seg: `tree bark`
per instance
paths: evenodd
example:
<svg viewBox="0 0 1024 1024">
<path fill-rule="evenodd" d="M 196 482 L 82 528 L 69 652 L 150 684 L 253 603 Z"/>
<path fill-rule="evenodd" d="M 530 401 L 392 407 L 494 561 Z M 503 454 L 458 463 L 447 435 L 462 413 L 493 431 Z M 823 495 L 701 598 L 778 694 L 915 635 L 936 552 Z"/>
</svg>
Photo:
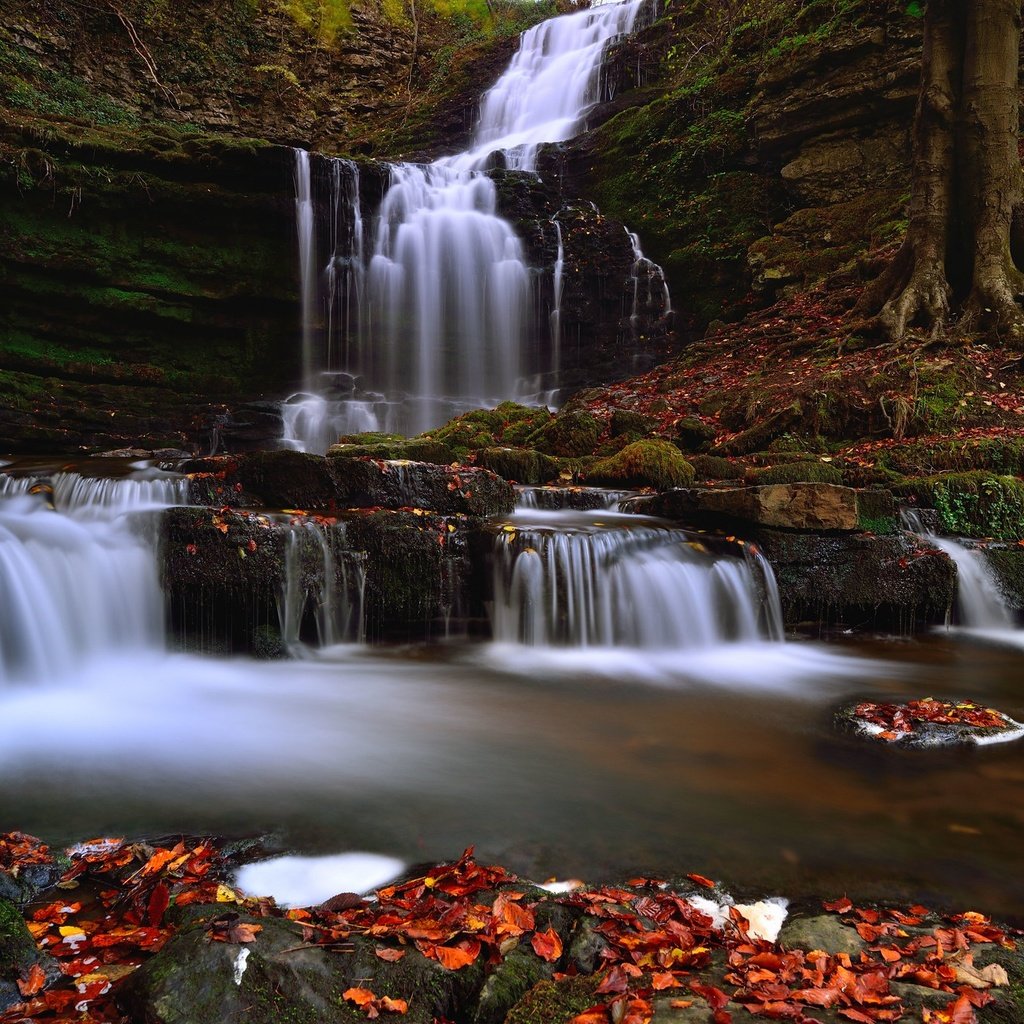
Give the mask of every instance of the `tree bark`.
<svg viewBox="0 0 1024 1024">
<path fill-rule="evenodd" d="M 1024 316 L 1017 301 L 1024 293 L 1024 278 L 1014 261 L 1011 244 L 1015 229 L 1024 224 L 1024 184 L 1018 152 L 1018 60 L 1021 25 L 1020 0 L 930 0 L 925 15 L 922 78 L 913 130 L 912 188 L 905 242 L 887 270 L 865 290 L 858 309 L 876 316 L 879 327 L 893 339 L 902 339 L 912 326 L 942 333 L 958 308 L 963 330 L 980 329 L 1012 342 L 1024 342 Z"/>
</svg>

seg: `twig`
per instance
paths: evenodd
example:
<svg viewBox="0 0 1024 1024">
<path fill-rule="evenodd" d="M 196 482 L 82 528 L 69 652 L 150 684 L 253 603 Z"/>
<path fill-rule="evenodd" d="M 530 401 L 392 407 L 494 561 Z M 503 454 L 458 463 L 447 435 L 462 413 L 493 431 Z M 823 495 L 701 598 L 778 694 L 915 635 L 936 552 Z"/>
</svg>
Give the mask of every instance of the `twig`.
<svg viewBox="0 0 1024 1024">
<path fill-rule="evenodd" d="M 168 87 L 164 86 L 159 79 L 155 62 L 147 48 L 139 36 L 132 21 L 114 4 L 113 0 L 107 0 L 108 5 L 125 29 L 136 52 L 144 64 L 151 79 L 164 95 L 165 99 L 177 106 L 177 99 Z"/>
</svg>

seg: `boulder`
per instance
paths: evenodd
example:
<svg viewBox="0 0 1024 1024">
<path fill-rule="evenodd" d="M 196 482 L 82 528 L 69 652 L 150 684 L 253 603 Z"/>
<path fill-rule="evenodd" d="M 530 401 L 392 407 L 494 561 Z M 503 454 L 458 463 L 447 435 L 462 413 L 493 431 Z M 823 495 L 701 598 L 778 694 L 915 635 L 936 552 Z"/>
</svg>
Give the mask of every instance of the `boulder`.
<svg viewBox="0 0 1024 1024">
<path fill-rule="evenodd" d="M 767 527 L 805 531 L 836 532 L 857 530 L 859 521 L 856 490 L 830 483 L 797 483 L 793 484 L 769 484 L 750 487 L 692 490 L 674 490 L 644 502 L 637 510 L 670 518 L 705 520 L 723 519 L 743 521 Z"/>
</svg>

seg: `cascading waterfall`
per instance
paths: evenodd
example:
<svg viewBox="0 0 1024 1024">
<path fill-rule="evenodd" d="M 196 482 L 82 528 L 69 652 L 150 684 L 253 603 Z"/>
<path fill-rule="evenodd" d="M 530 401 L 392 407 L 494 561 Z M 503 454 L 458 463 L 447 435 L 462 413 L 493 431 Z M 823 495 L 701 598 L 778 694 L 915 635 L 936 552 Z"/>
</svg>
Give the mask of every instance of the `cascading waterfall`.
<svg viewBox="0 0 1024 1024">
<path fill-rule="evenodd" d="M 341 434 L 382 429 L 416 434 L 456 413 L 524 394 L 529 380 L 559 367 L 564 250 L 557 220 L 559 254 L 553 269 L 548 352 L 542 357 L 534 354 L 533 274 L 513 227 L 498 215 L 498 191 L 486 171 L 497 160 L 511 169 L 535 173 L 540 146 L 569 139 L 579 131 L 589 111 L 608 96 L 601 70 L 608 44 L 633 30 L 649 0 L 624 0 L 550 19 L 526 31 L 507 70 L 483 97 L 473 142 L 466 152 L 424 165 L 401 163 L 390 167 L 390 183 L 369 233 L 364 229 L 358 166 L 346 160 L 330 160 L 331 239 L 325 270 L 319 270 L 315 218 L 316 183 L 308 152 L 296 151 L 296 207 L 302 299 L 304 392 L 291 397 L 283 407 L 285 445 L 319 453 Z M 346 377 L 346 389 L 331 388 L 329 378 L 340 370 Z M 634 268 L 634 308 L 640 293 L 640 271 Z M 356 393 L 352 374 L 370 391 Z"/>
<path fill-rule="evenodd" d="M 931 544 L 943 551 L 953 560 L 957 568 L 957 610 L 960 623 L 967 628 L 994 631 L 1011 631 L 1015 625 L 1013 616 L 1001 594 L 998 585 L 982 551 L 973 549 L 953 539 L 940 536 L 928 528 L 917 511 L 903 508 L 901 518 L 907 530 L 926 539 Z"/>
<path fill-rule="evenodd" d="M 782 638 L 781 611 L 770 568 L 763 559 L 756 574 L 742 558 L 713 556 L 685 532 L 658 521 L 611 513 L 601 514 L 532 513 L 515 516 L 496 534 L 493 624 L 495 641 L 540 646 L 616 646 L 656 650 L 702 648 L 730 641 L 747 642 Z"/>
<path fill-rule="evenodd" d="M 103 654 L 159 648 L 164 640 L 164 608 L 152 536 L 147 536 L 144 517 L 128 514 L 186 502 L 187 480 L 144 471 L 123 479 L 92 479 L 73 472 L 60 472 L 47 477 L 0 476 L 0 658 L 0 683 L 52 680 L 79 667 L 86 660 Z"/>
</svg>

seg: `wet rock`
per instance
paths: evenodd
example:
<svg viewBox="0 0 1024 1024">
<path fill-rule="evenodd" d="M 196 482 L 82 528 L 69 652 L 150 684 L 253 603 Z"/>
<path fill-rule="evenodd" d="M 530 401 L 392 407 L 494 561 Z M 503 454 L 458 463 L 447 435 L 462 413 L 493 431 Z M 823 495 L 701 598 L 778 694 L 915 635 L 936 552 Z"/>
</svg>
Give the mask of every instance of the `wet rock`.
<svg viewBox="0 0 1024 1024">
<path fill-rule="evenodd" d="M 231 504 L 256 501 L 266 507 L 331 513 L 348 508 L 421 508 L 444 514 L 492 515 L 510 511 L 514 506 L 514 492 L 510 484 L 487 470 L 426 463 L 349 457 L 334 448 L 327 457 L 285 450 L 192 460 L 182 465 L 182 472 L 210 474 L 220 490 L 241 496 Z"/>
<path fill-rule="evenodd" d="M 1024 735 L 1024 726 L 1003 714 L 967 701 L 944 702 L 927 698 L 903 704 L 850 704 L 839 709 L 834 717 L 838 730 L 882 743 L 909 749 L 921 749 L 1007 742 L 1021 739 Z M 977 713 L 990 723 L 985 725 L 964 721 L 935 721 L 926 716 L 933 715 L 958 719 L 963 708 L 968 714 Z M 883 712 L 879 721 L 872 721 L 872 711 Z"/>
<path fill-rule="evenodd" d="M 60 968 L 53 958 L 39 950 L 16 906 L 5 899 L 0 899 L 0 1013 L 21 1002 L 22 998 L 16 982 L 36 964 L 44 971 L 47 984 L 62 976 Z"/>
<path fill-rule="evenodd" d="M 409 1024 L 430 1024 L 437 1017 L 454 1017 L 456 1008 L 470 1003 L 482 983 L 483 966 L 478 963 L 458 971 L 448 971 L 411 947 L 400 961 L 389 965 L 374 955 L 375 942 L 356 936 L 345 953 L 305 947 L 301 927 L 283 919 L 244 917 L 240 920 L 262 926 L 253 943 L 243 944 L 210 941 L 205 923 L 223 913 L 223 905 L 203 908 L 192 926 L 183 930 L 127 980 L 118 993 L 119 1002 L 133 1019 L 151 1024 L 243 1024 L 275 1024 L 287 1020 L 349 1023 L 366 1015 L 344 1000 L 343 993 L 351 987 L 369 988 L 376 996 L 407 1000 L 409 1012 L 400 1018 Z"/>
<path fill-rule="evenodd" d="M 855 957 L 867 946 L 854 928 L 844 924 L 834 915 L 821 915 L 813 917 L 790 917 L 781 929 L 778 941 L 783 948 L 790 949 L 822 950 L 830 954 L 845 953 Z"/>
<path fill-rule="evenodd" d="M 810 621 L 884 627 L 904 632 L 928 623 L 943 623 L 956 595 L 956 567 L 950 558 L 938 550 L 922 550 L 906 535 L 878 536 L 863 534 L 803 534 L 767 529 L 746 530 L 745 537 L 757 544 L 774 569 L 786 622 Z"/>
</svg>

